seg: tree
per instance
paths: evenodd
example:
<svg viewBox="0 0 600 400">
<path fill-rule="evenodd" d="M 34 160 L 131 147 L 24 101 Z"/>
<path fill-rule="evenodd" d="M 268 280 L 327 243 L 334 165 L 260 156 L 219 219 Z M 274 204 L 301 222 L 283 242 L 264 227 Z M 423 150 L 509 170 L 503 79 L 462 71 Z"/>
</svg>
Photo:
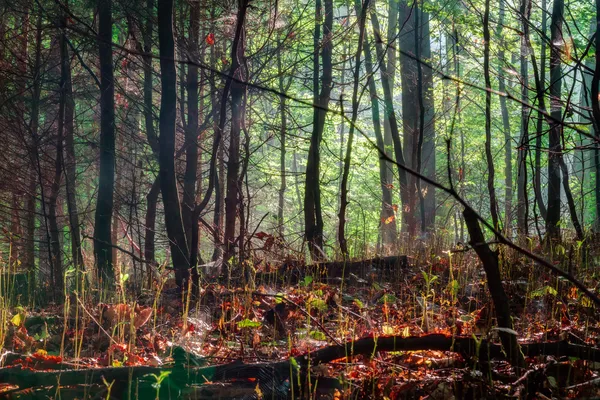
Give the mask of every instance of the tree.
<svg viewBox="0 0 600 400">
<path fill-rule="evenodd" d="M 100 89 L 100 108 L 101 112 L 100 133 L 100 162 L 98 191 L 95 216 L 94 235 L 94 251 L 99 278 L 108 286 L 114 279 L 112 253 L 111 226 L 113 207 L 113 196 L 115 176 L 115 124 L 114 101 L 114 84 L 112 46 L 112 0 L 99 0 L 98 5 L 98 13 L 99 17 L 98 28 L 98 42 L 101 80 Z"/>
<path fill-rule="evenodd" d="M 560 47 L 564 43 L 562 33 L 562 25 L 564 9 L 564 4 L 563 0 L 555 0 L 553 6 L 551 26 L 550 71 L 550 111 L 552 119 L 550 123 L 548 163 L 548 188 L 547 197 L 548 201 L 546 227 L 547 239 L 556 240 L 560 238 L 561 197 L 561 182 L 560 159 L 562 151 L 561 141 L 562 133 L 562 124 L 559 122 L 562 120 L 561 93 L 561 81 L 562 83 L 561 70 Z"/>
<path fill-rule="evenodd" d="M 352 147 L 354 138 L 355 124 L 358 116 L 359 98 L 358 100 L 359 79 L 361 63 L 361 56 L 364 39 L 365 26 L 367 13 L 367 9 L 369 5 L 369 0 L 365 0 L 361 7 L 355 3 L 355 8 L 359 16 L 359 44 L 354 59 L 355 68 L 354 73 L 352 99 L 352 114 L 348 137 L 346 153 L 344 160 L 344 165 L 340 193 L 341 201 L 340 201 L 338 237 L 341 252 L 346 258 L 348 255 L 348 248 L 345 234 L 346 214 L 346 209 L 348 205 L 348 180 L 350 169 L 350 165 L 352 153 Z"/>
<path fill-rule="evenodd" d="M 177 285 L 181 289 L 185 288 L 190 274 L 190 255 L 181 214 L 181 208 L 175 173 L 175 130 L 177 97 L 176 92 L 177 78 L 175 64 L 175 47 L 173 35 L 173 0 L 160 0 L 158 4 L 158 27 L 161 81 L 161 101 L 159 123 L 159 179 L 165 213 L 165 223 L 171 252 L 171 256 Z"/>
<path fill-rule="evenodd" d="M 316 260 L 322 259 L 324 255 L 323 248 L 323 220 L 321 204 L 320 173 L 320 165 L 321 161 L 320 148 L 325 125 L 326 113 L 324 109 L 328 108 L 332 85 L 333 11 L 333 0 L 324 0 L 325 12 L 323 28 L 323 37 L 321 42 L 321 32 L 322 6 L 321 0 L 316 0 L 315 7 L 315 26 L 313 38 L 314 47 L 313 62 L 313 95 L 315 107 L 313 113 L 313 125 L 307 161 L 305 185 L 304 211 L 305 229 L 305 237 L 310 249 L 311 257 Z M 322 47 L 321 55 L 323 70 L 322 78 L 319 83 L 319 72 L 320 68 L 319 51 Z"/>
</svg>

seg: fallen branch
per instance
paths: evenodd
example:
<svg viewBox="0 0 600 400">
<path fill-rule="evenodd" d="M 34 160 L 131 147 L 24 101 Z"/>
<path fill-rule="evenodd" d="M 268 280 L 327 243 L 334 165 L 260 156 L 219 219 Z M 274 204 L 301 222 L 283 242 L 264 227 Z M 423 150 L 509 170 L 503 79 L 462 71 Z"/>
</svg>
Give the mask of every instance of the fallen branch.
<svg viewBox="0 0 600 400">
<path fill-rule="evenodd" d="M 476 358 L 480 361 L 507 358 L 501 346 L 485 340 L 478 341 L 469 337 L 454 337 L 438 334 L 417 337 L 369 337 L 339 345 L 329 346 L 313 352 L 284 361 L 269 363 L 246 364 L 239 362 L 207 367 L 187 367 L 180 365 L 168 367 L 156 367 L 144 366 L 100 368 L 83 370 L 65 369 L 57 371 L 35 371 L 19 365 L 11 367 L 0 368 L 0 382 L 17 385 L 22 389 L 43 386 L 93 384 L 101 384 L 105 381 L 148 380 L 147 375 L 152 374 L 158 375 L 163 371 L 172 371 L 168 378 L 180 387 L 187 385 L 202 385 L 208 382 L 221 382 L 235 380 L 256 380 L 262 386 L 280 391 L 288 390 L 284 383 L 297 379 L 289 379 L 291 375 L 304 375 L 310 365 L 322 364 L 359 355 L 370 356 L 378 352 L 416 351 L 431 350 L 456 352 L 467 358 Z M 553 342 L 522 344 L 521 349 L 526 357 L 545 355 L 560 357 L 574 357 L 591 361 L 600 361 L 600 349 L 561 341 Z"/>
</svg>

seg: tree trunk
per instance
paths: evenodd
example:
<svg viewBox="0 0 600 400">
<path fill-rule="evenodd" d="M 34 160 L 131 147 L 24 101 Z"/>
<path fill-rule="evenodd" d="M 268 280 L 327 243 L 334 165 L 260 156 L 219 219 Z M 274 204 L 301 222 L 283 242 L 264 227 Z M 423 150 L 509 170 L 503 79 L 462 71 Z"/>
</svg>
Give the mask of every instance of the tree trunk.
<svg viewBox="0 0 600 400">
<path fill-rule="evenodd" d="M 326 112 L 318 107 L 313 109 L 313 130 L 311 136 L 306 169 L 304 208 L 305 230 L 305 236 L 313 260 L 320 260 L 324 258 L 323 221 L 321 205 L 320 174 L 320 148 L 325 124 Z M 333 0 L 324 0 L 325 10 L 325 15 L 323 27 L 323 39 L 320 43 L 321 35 L 321 25 L 322 13 L 321 0 L 316 0 L 315 13 L 315 27 L 313 39 L 314 44 L 313 67 L 313 95 L 315 104 L 322 108 L 328 108 L 332 86 L 332 76 L 333 68 L 332 61 L 333 37 L 332 33 L 333 25 Z M 319 86 L 319 50 L 322 44 L 322 52 L 321 56 L 323 69 L 323 75 Z"/>
<path fill-rule="evenodd" d="M 403 225 L 402 229 L 406 230 L 408 220 L 410 213 L 408 194 L 408 183 L 406 171 L 401 167 L 406 165 L 403 153 L 397 121 L 394 109 L 394 102 L 392 94 L 390 90 L 390 83 L 388 79 L 388 72 L 385 63 L 380 64 L 380 74 L 384 93 L 385 115 L 389 125 L 394 147 L 394 153 L 396 160 L 400 186 L 400 195 L 402 206 Z M 371 19 L 373 31 L 377 33 L 381 31 L 376 12 L 371 11 Z M 377 59 L 383 59 L 383 47 L 380 40 L 375 38 Z M 401 21 L 403 21 L 401 12 Z"/>
<path fill-rule="evenodd" d="M 562 77 L 560 53 L 563 45 L 562 24 L 564 8 L 564 4 L 563 0 L 555 0 L 553 6 L 551 26 L 550 81 L 550 97 L 551 115 L 553 120 L 550 125 L 549 140 L 548 167 L 548 203 L 546 227 L 547 238 L 551 240 L 560 240 L 561 195 L 561 178 L 560 163 L 562 155 L 561 139 L 562 135 L 562 124 L 558 121 L 562 121 L 561 90 Z"/>
<path fill-rule="evenodd" d="M 535 201 L 539 209 L 541 217 L 545 220 L 547 219 L 547 209 L 542 195 L 541 178 L 541 154 L 542 146 L 543 126 L 545 118 L 542 113 L 538 113 L 536 127 L 535 153 L 534 162 L 534 189 Z M 546 40 L 541 40 L 541 51 L 539 77 L 536 78 L 536 90 L 538 94 L 538 103 L 540 110 L 545 110 L 544 99 L 546 75 Z M 546 38 L 547 29 L 546 0 L 542 0 L 541 4 L 542 18 L 542 29 L 541 34 Z M 531 54 L 534 71 L 537 75 L 537 66 L 535 63 L 535 54 L 530 44 L 528 47 Z M 525 39 L 529 42 L 529 33 L 528 20 L 523 22 L 526 24 Z M 530 16 L 531 4 L 531 0 L 522 0 L 527 2 L 528 12 Z"/>
<path fill-rule="evenodd" d="M 363 44 L 367 11 L 369 4 L 369 0 L 365 0 L 361 7 L 360 0 L 355 0 L 355 5 L 356 13 L 360 15 L 359 20 L 359 44 L 354 59 L 354 63 L 355 67 L 354 72 L 352 100 L 352 108 L 351 123 L 349 129 L 346 153 L 345 155 L 340 194 L 340 207 L 338 216 L 339 220 L 338 235 L 338 240 L 340 245 L 340 249 L 344 257 L 348 257 L 348 248 L 345 233 L 346 215 L 346 211 L 348 204 L 348 180 L 349 176 L 355 125 L 358 114 L 359 101 L 358 95 L 362 48 Z"/>
<path fill-rule="evenodd" d="M 423 105 L 423 115 L 420 127 L 423 131 L 423 141 L 421 155 L 422 164 L 421 167 L 423 174 L 429 178 L 436 180 L 436 155 L 435 146 L 436 142 L 435 131 L 435 105 L 434 96 L 433 73 L 432 69 L 423 65 L 419 64 L 422 68 L 422 76 L 421 80 Z M 422 222 L 424 225 L 423 232 L 432 232 L 435 228 L 435 222 L 437 206 L 436 203 L 436 190 L 434 186 L 426 183 L 421 183 L 421 194 L 423 198 L 423 205 L 424 215 Z M 419 18 L 420 22 L 420 31 L 418 44 L 420 56 L 424 61 L 429 62 L 431 57 L 430 15 L 420 10 Z"/>
<path fill-rule="evenodd" d="M 485 149 L 488 172 L 488 178 L 487 183 L 490 200 L 490 209 L 493 225 L 497 231 L 499 227 L 498 209 L 495 190 L 495 169 L 493 159 L 491 144 L 491 94 L 490 64 L 490 32 L 489 28 L 490 0 L 486 0 L 485 3 L 483 34 L 484 38 L 484 70 L 486 90 L 485 97 Z"/>
<path fill-rule="evenodd" d="M 528 236 L 528 209 L 527 186 L 527 155 L 529 147 L 529 107 L 522 105 L 521 111 L 520 138 L 518 149 L 518 154 L 517 203 L 517 230 L 519 235 Z M 526 37 L 521 37 L 520 60 L 521 90 L 521 99 L 525 105 L 529 103 L 528 88 L 528 66 L 527 55 L 529 51 L 527 45 Z M 524 32 L 526 32 L 529 16 L 530 7 L 528 6 L 529 0 L 521 0 L 520 10 Z"/>
<path fill-rule="evenodd" d="M 284 220 L 285 194 L 287 189 L 286 174 L 286 142 L 287 126 L 286 103 L 286 98 L 281 95 L 279 99 L 280 127 L 280 172 L 281 178 L 278 196 L 277 230 L 281 240 L 283 240 L 285 231 Z M 284 82 L 283 67 L 282 62 L 281 51 L 278 51 L 277 54 L 277 61 L 278 77 L 279 91 L 283 93 L 286 89 Z M 281 43 L 279 39 L 277 41 L 277 47 L 281 50 Z"/>
<path fill-rule="evenodd" d="M 416 26 L 416 15 L 419 11 L 415 3 L 406 0 L 402 0 L 400 7 L 400 47 L 403 51 L 400 56 L 402 95 L 402 118 L 404 149 L 404 158 L 407 166 L 417 171 L 418 147 L 419 121 L 418 69 L 418 64 L 416 60 L 404 53 L 409 53 L 416 58 L 417 54 L 417 44 L 415 32 L 419 32 Z M 418 228 L 417 217 L 417 181 L 416 176 L 410 175 L 407 178 L 408 191 L 406 204 L 403 200 L 403 231 L 408 233 L 410 237 L 415 237 Z"/>
<path fill-rule="evenodd" d="M 158 4 L 158 26 L 161 75 L 161 101 L 159 123 L 159 177 L 165 213 L 165 223 L 170 246 L 172 259 L 177 285 L 180 289 L 184 289 L 189 278 L 190 256 L 183 224 L 175 172 L 175 136 L 177 105 L 176 84 L 177 78 L 174 60 L 175 54 L 175 48 L 173 34 L 173 0 L 160 0 Z"/>
<path fill-rule="evenodd" d="M 504 231 L 508 237 L 511 237 L 513 185 L 512 180 L 512 141 L 509 116 L 506 98 L 505 96 L 499 96 L 505 145 L 504 159 L 505 163 L 504 168 L 505 179 L 504 202 Z M 505 56 L 505 44 L 502 35 L 505 13 L 505 9 L 504 0 L 499 0 L 499 15 L 497 27 L 495 35 L 499 41 L 498 60 L 498 88 L 501 93 L 506 92 L 506 88 L 504 72 Z"/>
<path fill-rule="evenodd" d="M 244 99 L 246 88 L 243 84 L 233 81 L 231 85 L 231 128 L 229 142 L 229 148 L 227 164 L 227 174 L 225 208 L 225 230 L 224 234 L 225 260 L 227 260 L 235 254 L 235 247 L 236 237 L 235 232 L 241 188 L 239 184 L 240 156 L 240 140 L 243 115 L 245 111 Z M 238 0 L 238 10 L 235 43 L 232 47 L 232 67 L 231 72 L 232 76 L 241 81 L 245 80 L 246 76 L 243 64 L 245 55 L 245 20 L 248 4 L 248 0 Z"/>
<path fill-rule="evenodd" d="M 391 188 L 391 183 L 388 179 L 388 163 L 379 156 L 379 170 L 380 184 L 382 192 L 382 206 L 380 216 L 380 222 L 382 237 L 382 242 L 385 248 L 387 247 L 391 253 L 397 252 L 397 236 L 396 221 Z M 363 51 L 365 55 L 365 67 L 367 75 L 370 77 L 368 84 L 371 103 L 371 109 L 373 124 L 377 147 L 381 150 L 385 150 L 385 138 L 382 136 L 378 96 L 373 69 L 373 64 L 371 50 L 365 36 Z"/>
<path fill-rule="evenodd" d="M 76 198 L 76 161 L 74 139 L 74 103 L 72 89 L 72 84 L 70 60 L 64 31 L 61 36 L 61 70 L 63 75 L 64 83 L 62 88 L 65 98 L 64 120 L 65 156 L 64 162 L 67 206 L 69 215 L 69 223 L 70 233 L 72 262 L 75 268 L 84 268 L 81 238 L 79 213 Z M 65 18 L 63 15 L 63 23 L 66 24 Z"/>
<path fill-rule="evenodd" d="M 199 86 L 198 81 L 198 68 L 195 63 L 199 62 L 198 47 L 200 23 L 200 0 L 190 1 L 190 27 L 189 38 L 188 57 L 192 62 L 188 64 L 187 83 L 187 124 L 185 132 L 186 166 L 184 175 L 182 213 L 183 220 L 188 246 L 191 250 L 192 244 L 192 234 L 193 224 L 198 224 L 198 220 L 193 220 L 192 216 L 195 204 L 199 149 L 198 140 L 199 107 L 198 102 L 199 98 L 198 93 Z"/>
<path fill-rule="evenodd" d="M 504 290 L 500 273 L 498 259 L 498 254 L 490 249 L 481 230 L 477 217 L 474 211 L 470 209 L 465 209 L 463 213 L 470 237 L 470 244 L 478 255 L 483 265 L 486 275 L 488 286 L 495 310 L 498 328 L 513 330 L 513 323 L 510 311 L 510 306 L 509 299 Z M 511 363 L 514 367 L 521 368 L 525 367 L 525 361 L 515 334 L 500 329 L 499 334 L 503 347 L 506 352 Z"/>
<path fill-rule="evenodd" d="M 595 46 L 596 50 L 595 57 L 595 67 L 591 85 L 591 98 L 593 125 L 596 139 L 600 140 L 600 106 L 598 96 L 600 92 L 600 36 L 598 33 L 600 30 L 600 1 L 596 0 L 596 25 Z M 596 145 L 594 152 L 595 176 L 595 187 L 594 191 L 595 197 L 595 206 L 596 212 L 595 227 L 597 230 L 600 226 L 600 151 Z"/>
<path fill-rule="evenodd" d="M 103 281 L 103 285 L 108 287 L 114 280 L 111 235 L 111 225 L 113 209 L 113 198 L 115 171 L 115 125 L 114 102 L 113 62 L 112 49 L 112 0 L 99 0 L 98 5 L 99 22 L 98 37 L 101 80 L 100 91 L 100 111 L 101 115 L 100 132 L 100 163 L 98 192 L 95 216 L 94 239 L 94 251 L 96 259 L 98 278 Z"/>
</svg>

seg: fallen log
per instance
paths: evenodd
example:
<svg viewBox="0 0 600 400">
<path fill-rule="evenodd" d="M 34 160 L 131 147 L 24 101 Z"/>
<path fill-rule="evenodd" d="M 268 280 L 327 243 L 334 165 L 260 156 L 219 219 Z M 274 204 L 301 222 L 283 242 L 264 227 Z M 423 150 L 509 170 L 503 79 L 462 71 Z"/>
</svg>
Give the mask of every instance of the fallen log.
<svg viewBox="0 0 600 400">
<path fill-rule="evenodd" d="M 377 257 L 369 259 L 353 261 L 342 261 L 322 262 L 314 264 L 306 265 L 293 261 L 284 263 L 277 272 L 277 275 L 287 282 L 294 284 L 301 280 L 306 276 L 318 277 L 322 279 L 336 279 L 343 278 L 348 279 L 352 274 L 362 278 L 374 274 L 378 277 L 391 277 L 409 266 L 408 258 L 405 254 L 398 256 Z M 266 274 L 257 274 L 257 279 L 263 278 L 267 278 Z"/>
<path fill-rule="evenodd" d="M 268 390 L 279 393 L 289 390 L 289 383 L 298 381 L 290 378 L 290 373 L 296 379 L 299 373 L 303 377 L 309 367 L 338 360 L 351 358 L 358 355 L 369 356 L 378 352 L 419 351 L 427 350 L 448 351 L 458 353 L 467 358 L 475 358 L 480 361 L 489 361 L 493 359 L 505 359 L 506 355 L 501 346 L 483 339 L 479 342 L 470 337 L 454 337 L 438 334 L 433 334 L 419 337 L 368 337 L 338 345 L 329 346 L 312 352 L 283 361 L 268 363 L 245 364 L 238 361 L 227 364 L 204 367 L 191 367 L 178 364 L 174 366 L 158 367 L 143 366 L 99 368 L 79 370 L 69 369 L 49 371 L 35 371 L 19 365 L 11 367 L 0 368 L 0 382 L 16 385 L 23 389 L 44 386 L 70 386 L 84 384 L 97 384 L 101 385 L 105 382 L 143 381 L 152 382 L 152 375 L 159 375 L 164 371 L 172 371 L 167 379 L 178 387 L 239 380 L 249 380 L 256 381 L 263 391 Z M 553 342 L 522 344 L 520 348 L 526 357 L 540 356 L 573 357 L 590 361 L 600 362 L 600 349 L 559 341 Z"/>
</svg>

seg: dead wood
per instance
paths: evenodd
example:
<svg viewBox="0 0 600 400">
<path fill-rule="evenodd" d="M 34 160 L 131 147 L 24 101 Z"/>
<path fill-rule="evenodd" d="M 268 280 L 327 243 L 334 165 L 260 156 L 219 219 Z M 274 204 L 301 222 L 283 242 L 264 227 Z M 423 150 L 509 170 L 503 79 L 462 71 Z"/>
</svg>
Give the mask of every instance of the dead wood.
<svg viewBox="0 0 600 400">
<path fill-rule="evenodd" d="M 493 359 L 505 359 L 506 355 L 501 346 L 483 339 L 478 342 L 470 337 L 454 337 L 438 334 L 417 337 L 402 337 L 398 336 L 374 338 L 369 337 L 339 345 L 329 346 L 302 356 L 280 362 L 248 364 L 237 362 L 207 367 L 192 367 L 180 365 L 159 368 L 147 366 L 115 367 L 75 370 L 65 365 L 64 369 L 56 371 L 35 371 L 19 365 L 11 367 L 0 368 L 0 382 L 17 385 L 22 389 L 45 386 L 69 386 L 85 384 L 95 384 L 102 385 L 104 381 L 152 381 L 151 374 L 159 375 L 163 371 L 172 371 L 168 379 L 178 387 L 189 385 L 202 385 L 208 382 L 223 382 L 239 380 L 256 380 L 263 389 L 269 389 L 274 392 L 282 392 L 290 389 L 285 382 L 296 382 L 297 374 L 304 376 L 308 367 L 360 355 L 369 356 L 377 352 L 433 350 L 455 352 L 468 359 L 474 358 L 483 362 Z M 556 342 L 533 343 L 520 345 L 523 354 L 528 357 L 540 356 L 571 357 L 592 361 L 600 362 L 600 349 L 560 341 Z M 292 373 L 295 379 L 289 379 Z"/>
</svg>

